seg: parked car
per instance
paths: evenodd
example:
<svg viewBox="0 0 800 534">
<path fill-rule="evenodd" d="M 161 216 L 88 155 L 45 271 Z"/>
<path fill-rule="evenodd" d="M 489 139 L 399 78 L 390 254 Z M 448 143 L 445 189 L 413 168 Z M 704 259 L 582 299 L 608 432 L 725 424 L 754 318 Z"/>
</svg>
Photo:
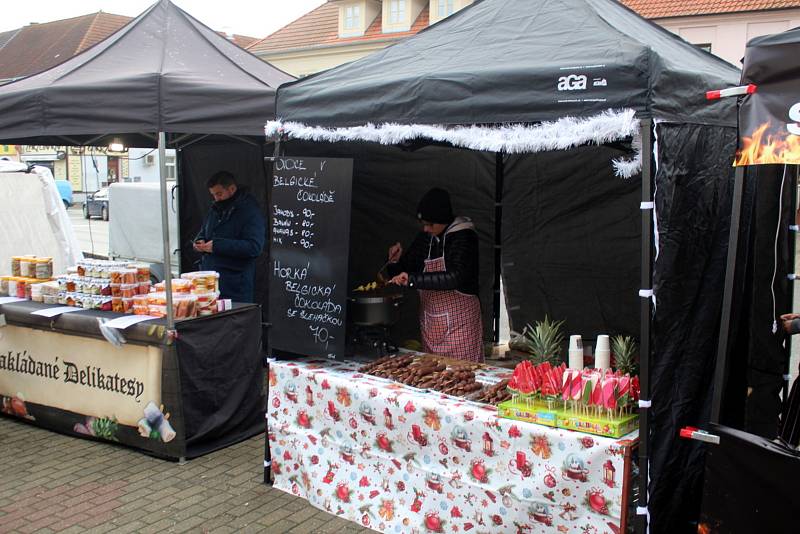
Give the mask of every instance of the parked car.
<svg viewBox="0 0 800 534">
<path fill-rule="evenodd" d="M 72 205 L 73 201 L 73 194 L 72 187 L 69 181 L 65 180 L 55 180 L 56 186 L 62 201 L 67 209 Z"/>
<path fill-rule="evenodd" d="M 84 202 L 83 209 L 84 218 L 88 219 L 91 217 L 100 217 L 105 221 L 109 221 L 109 212 L 108 187 L 102 188 L 92 194 L 87 195 L 86 201 Z"/>
</svg>

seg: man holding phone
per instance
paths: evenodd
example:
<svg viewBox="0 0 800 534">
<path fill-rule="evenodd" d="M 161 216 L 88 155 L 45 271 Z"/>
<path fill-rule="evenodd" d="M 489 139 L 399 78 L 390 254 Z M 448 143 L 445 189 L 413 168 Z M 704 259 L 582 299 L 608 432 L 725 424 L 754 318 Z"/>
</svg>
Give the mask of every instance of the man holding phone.
<svg viewBox="0 0 800 534">
<path fill-rule="evenodd" d="M 201 253 L 201 269 L 220 273 L 220 298 L 229 299 L 239 302 L 253 302 L 256 262 L 263 250 L 266 234 L 265 221 L 257 202 L 248 192 L 238 188 L 235 178 L 230 172 L 221 171 L 214 174 L 207 182 L 207 187 L 214 201 L 194 242 L 194 249 Z"/>
</svg>

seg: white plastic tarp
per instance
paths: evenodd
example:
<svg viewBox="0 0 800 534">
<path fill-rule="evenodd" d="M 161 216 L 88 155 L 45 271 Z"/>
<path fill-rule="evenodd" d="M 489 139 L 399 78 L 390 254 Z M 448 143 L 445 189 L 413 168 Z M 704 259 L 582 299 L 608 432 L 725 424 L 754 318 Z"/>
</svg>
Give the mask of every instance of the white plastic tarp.
<svg viewBox="0 0 800 534">
<path fill-rule="evenodd" d="M 55 273 L 64 272 L 68 266 L 76 264 L 83 256 L 65 208 L 62 202 L 50 169 L 42 167 L 34 167 L 32 172 L 26 173 L 26 165 L 14 162 L 0 161 L 0 274 L 11 274 L 11 256 L 30 254 L 45 257 L 53 257 Z"/>
<path fill-rule="evenodd" d="M 109 188 L 109 254 L 113 257 L 156 263 L 163 263 L 162 222 L 160 213 L 161 207 L 160 183 L 114 183 Z M 172 200 L 169 210 L 170 241 L 173 251 L 171 262 L 176 269 L 179 265 L 179 245 L 177 214 L 177 199 L 173 193 L 176 183 L 171 181 L 167 183 L 168 195 Z"/>
</svg>

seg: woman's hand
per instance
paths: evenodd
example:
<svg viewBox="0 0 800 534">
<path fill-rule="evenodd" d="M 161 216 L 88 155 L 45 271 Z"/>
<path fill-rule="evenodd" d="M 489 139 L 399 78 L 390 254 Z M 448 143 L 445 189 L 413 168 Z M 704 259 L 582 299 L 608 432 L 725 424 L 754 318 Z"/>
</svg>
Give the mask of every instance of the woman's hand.
<svg viewBox="0 0 800 534">
<path fill-rule="evenodd" d="M 392 278 L 388 283 L 400 286 L 407 286 L 409 282 L 409 278 L 408 273 L 404 272 Z"/>
<path fill-rule="evenodd" d="M 397 242 L 389 248 L 388 254 L 388 258 L 389 262 L 394 263 L 398 262 L 403 253 L 403 249 L 401 243 Z"/>
</svg>

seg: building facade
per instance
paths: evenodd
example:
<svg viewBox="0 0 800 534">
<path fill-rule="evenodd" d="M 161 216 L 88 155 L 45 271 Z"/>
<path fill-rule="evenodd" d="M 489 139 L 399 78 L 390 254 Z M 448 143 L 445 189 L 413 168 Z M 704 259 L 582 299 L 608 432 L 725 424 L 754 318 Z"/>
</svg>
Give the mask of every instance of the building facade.
<svg viewBox="0 0 800 534">
<path fill-rule="evenodd" d="M 294 76 L 301 77 L 358 59 L 414 34 L 471 4 L 473 0 L 330 0 L 322 5 L 265 38 L 248 47 L 249 51 Z"/>
<path fill-rule="evenodd" d="M 128 151 L 128 173 L 123 177 L 122 181 L 129 182 L 160 182 L 160 169 L 158 151 L 153 149 L 135 148 L 130 148 Z M 176 178 L 176 151 L 173 149 L 166 149 L 166 164 L 167 180 L 173 180 Z"/>
<path fill-rule="evenodd" d="M 629 7 L 640 14 L 683 38 L 687 41 L 700 47 L 739 67 L 748 41 L 755 37 L 782 32 L 800 25 L 800 1 L 782 0 L 695 0 L 683 2 L 676 2 L 661 0 L 621 0 Z"/>
<path fill-rule="evenodd" d="M 129 175 L 128 150 L 112 151 L 105 147 L 41 146 L 19 145 L 19 160 L 30 165 L 44 166 L 50 169 L 55 179 L 69 181 L 74 192 L 93 192 L 116 181 L 124 181 Z"/>
</svg>

